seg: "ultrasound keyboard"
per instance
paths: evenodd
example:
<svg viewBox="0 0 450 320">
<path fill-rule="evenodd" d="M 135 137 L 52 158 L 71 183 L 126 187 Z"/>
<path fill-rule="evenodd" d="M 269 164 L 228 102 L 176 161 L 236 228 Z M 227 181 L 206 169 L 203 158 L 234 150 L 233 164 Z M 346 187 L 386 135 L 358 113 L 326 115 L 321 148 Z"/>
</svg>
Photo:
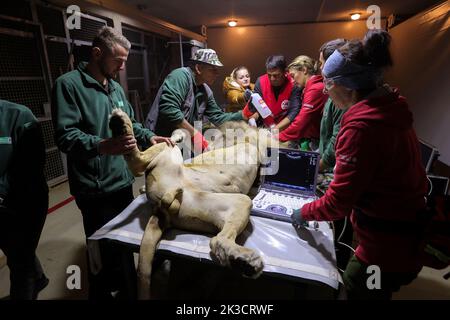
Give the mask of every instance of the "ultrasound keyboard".
<svg viewBox="0 0 450 320">
<path fill-rule="evenodd" d="M 314 201 L 316 197 L 305 197 L 289 194 L 280 193 L 272 191 L 261 190 L 258 194 L 253 200 L 253 207 L 252 212 L 256 215 L 269 216 L 273 218 L 286 221 L 290 221 L 290 217 L 294 209 L 299 209 L 305 204 Z"/>
</svg>

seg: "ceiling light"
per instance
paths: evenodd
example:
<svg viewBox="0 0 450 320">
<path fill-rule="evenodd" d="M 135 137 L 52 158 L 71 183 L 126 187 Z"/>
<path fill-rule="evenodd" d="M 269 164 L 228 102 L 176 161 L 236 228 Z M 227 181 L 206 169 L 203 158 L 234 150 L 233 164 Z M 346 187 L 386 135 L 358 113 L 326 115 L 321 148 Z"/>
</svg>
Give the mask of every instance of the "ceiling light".
<svg viewBox="0 0 450 320">
<path fill-rule="evenodd" d="M 235 27 L 237 24 L 237 20 L 230 20 L 229 19 L 228 24 L 230 27 Z"/>
<path fill-rule="evenodd" d="M 350 16 L 352 20 L 356 20 L 360 19 L 361 15 L 360 13 L 352 13 Z"/>
</svg>

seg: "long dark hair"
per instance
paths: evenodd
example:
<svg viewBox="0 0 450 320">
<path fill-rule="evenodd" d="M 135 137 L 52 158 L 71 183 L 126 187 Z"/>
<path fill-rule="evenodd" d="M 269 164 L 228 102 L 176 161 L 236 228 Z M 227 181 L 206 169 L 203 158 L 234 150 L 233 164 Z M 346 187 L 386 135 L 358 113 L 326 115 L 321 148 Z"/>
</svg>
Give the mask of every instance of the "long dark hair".
<svg viewBox="0 0 450 320">
<path fill-rule="evenodd" d="M 344 45 L 337 49 L 345 58 L 354 63 L 365 66 L 371 66 L 378 79 L 372 88 L 367 88 L 358 90 L 358 95 L 362 97 L 367 95 L 379 85 L 382 83 L 383 70 L 388 67 L 392 66 L 393 63 L 389 48 L 391 40 L 389 33 L 384 30 L 373 29 L 368 31 L 362 40 L 350 40 Z"/>
<path fill-rule="evenodd" d="M 391 66 L 393 64 L 389 48 L 391 37 L 387 31 L 374 29 L 367 32 L 363 40 L 351 40 L 341 47 L 337 49 L 344 57 L 354 63 L 361 65 L 369 65 L 380 69 Z"/>
</svg>

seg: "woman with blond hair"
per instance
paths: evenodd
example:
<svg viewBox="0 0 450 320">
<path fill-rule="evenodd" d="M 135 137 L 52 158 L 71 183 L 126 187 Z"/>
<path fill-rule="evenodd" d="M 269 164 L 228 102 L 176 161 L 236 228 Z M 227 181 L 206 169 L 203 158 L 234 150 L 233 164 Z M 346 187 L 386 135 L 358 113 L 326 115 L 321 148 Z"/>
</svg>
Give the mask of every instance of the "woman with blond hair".
<svg viewBox="0 0 450 320">
<path fill-rule="evenodd" d="M 235 112 L 243 109 L 249 99 L 250 99 L 254 86 L 250 79 L 250 74 L 248 70 L 245 66 L 238 66 L 231 72 L 230 76 L 226 77 L 223 83 L 223 92 L 227 100 L 227 104 L 225 108 L 226 112 Z"/>
<path fill-rule="evenodd" d="M 323 93 L 323 80 L 322 76 L 317 74 L 319 70 L 319 63 L 306 55 L 302 55 L 295 58 L 287 68 L 296 85 L 303 89 L 302 96 L 302 105 L 299 113 L 286 129 L 278 135 L 278 139 L 282 142 L 298 143 L 302 149 L 317 149 L 320 135 L 320 125 L 323 108 L 329 96 Z"/>
</svg>

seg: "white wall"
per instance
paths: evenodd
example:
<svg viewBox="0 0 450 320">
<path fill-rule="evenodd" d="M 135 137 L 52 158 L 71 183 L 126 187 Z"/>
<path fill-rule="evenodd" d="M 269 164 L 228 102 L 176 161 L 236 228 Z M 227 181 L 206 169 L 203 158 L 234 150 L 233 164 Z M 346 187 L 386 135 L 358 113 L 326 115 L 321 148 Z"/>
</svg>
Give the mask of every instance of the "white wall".
<svg viewBox="0 0 450 320">
<path fill-rule="evenodd" d="M 450 26 L 449 1 L 442 5 L 418 15 L 398 25 L 389 32 L 393 38 L 391 50 L 395 65 L 386 77 L 390 84 L 398 87 L 403 95 L 407 98 L 411 109 L 414 114 L 415 126 L 418 136 L 436 146 L 441 154 L 440 160 L 450 166 Z"/>
<path fill-rule="evenodd" d="M 222 83 L 225 76 L 230 74 L 234 67 L 238 65 L 244 65 L 248 67 L 252 75 L 252 82 L 256 81 L 257 77 L 265 73 L 265 62 L 268 56 L 275 54 L 284 54 L 288 63 L 298 55 L 306 54 L 318 60 L 318 51 L 323 43 L 336 38 L 346 38 L 350 39 L 362 37 L 367 30 L 365 21 L 349 22 L 316 23 L 283 25 L 225 28 L 214 28 L 208 29 L 208 47 L 217 51 L 220 59 L 225 66 L 213 87 L 216 99 L 220 103 L 224 102 L 222 91 Z"/>
</svg>

